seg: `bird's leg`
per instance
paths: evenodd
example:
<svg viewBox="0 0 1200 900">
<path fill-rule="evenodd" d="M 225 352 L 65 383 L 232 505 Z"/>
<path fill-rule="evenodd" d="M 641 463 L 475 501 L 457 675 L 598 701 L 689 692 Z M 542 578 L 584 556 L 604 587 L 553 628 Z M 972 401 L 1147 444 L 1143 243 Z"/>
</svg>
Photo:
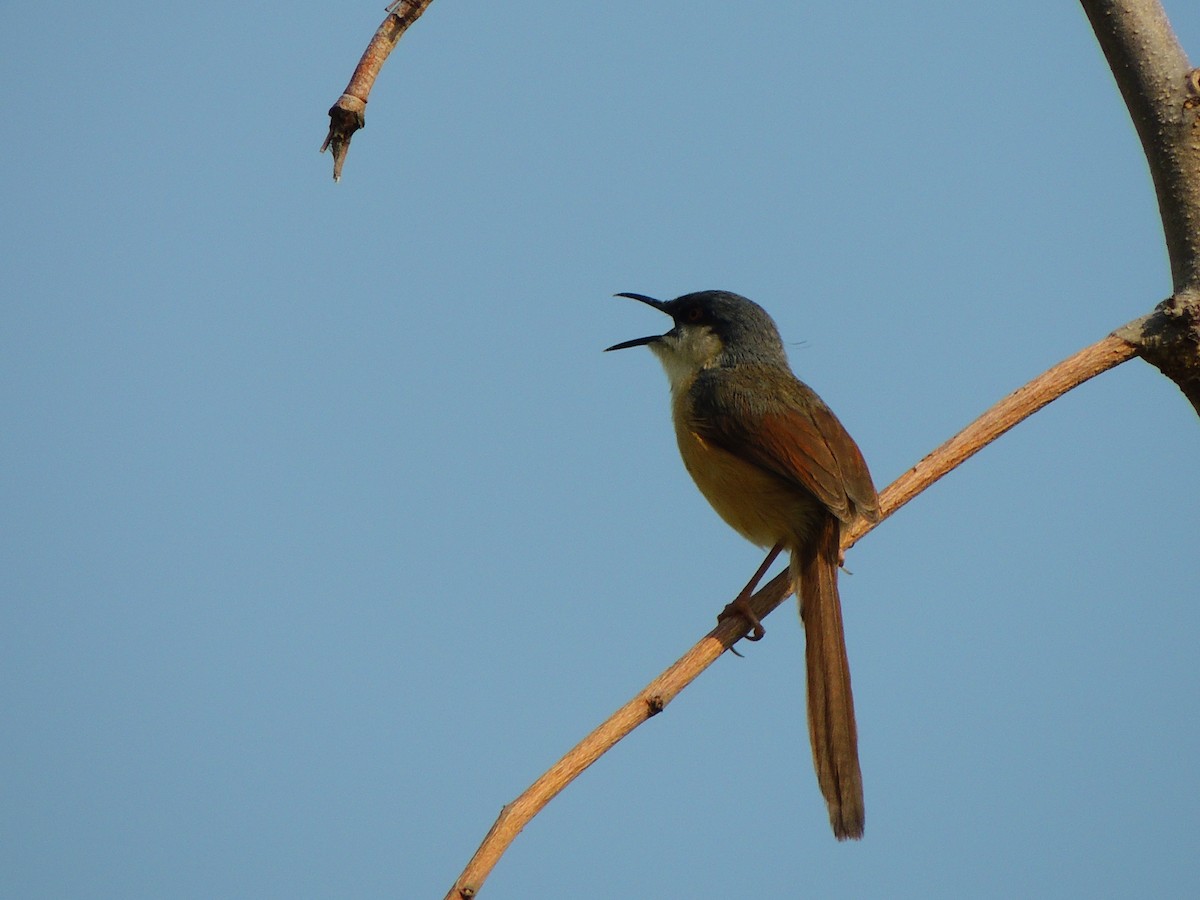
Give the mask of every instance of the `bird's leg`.
<svg viewBox="0 0 1200 900">
<path fill-rule="evenodd" d="M 761 640 L 765 634 L 765 630 L 759 618 L 750 607 L 749 601 L 761 579 L 783 549 L 783 543 L 779 542 L 771 549 L 763 562 L 750 580 L 734 600 L 727 605 L 718 616 L 718 622 L 733 615 L 740 615 L 748 621 L 752 627 L 752 632 L 746 636 L 746 640 L 755 641 Z"/>
</svg>

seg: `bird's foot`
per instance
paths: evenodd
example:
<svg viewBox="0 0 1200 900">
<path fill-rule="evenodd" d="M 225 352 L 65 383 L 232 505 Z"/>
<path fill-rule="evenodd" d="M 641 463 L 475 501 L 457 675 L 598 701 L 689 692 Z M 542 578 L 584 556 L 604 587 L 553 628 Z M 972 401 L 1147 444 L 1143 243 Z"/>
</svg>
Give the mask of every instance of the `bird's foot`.
<svg viewBox="0 0 1200 900">
<path fill-rule="evenodd" d="M 740 616 L 748 621 L 751 627 L 751 632 L 744 637 L 750 641 L 759 641 L 765 636 L 765 630 L 759 618 L 750 605 L 750 595 L 742 593 L 725 607 L 718 616 L 718 622 L 733 616 Z"/>
</svg>

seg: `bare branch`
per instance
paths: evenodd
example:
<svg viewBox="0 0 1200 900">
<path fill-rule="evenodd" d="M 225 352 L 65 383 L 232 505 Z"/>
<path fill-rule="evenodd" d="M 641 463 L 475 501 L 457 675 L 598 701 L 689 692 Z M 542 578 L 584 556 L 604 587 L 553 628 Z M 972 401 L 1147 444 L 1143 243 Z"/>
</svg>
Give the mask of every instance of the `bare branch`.
<svg viewBox="0 0 1200 900">
<path fill-rule="evenodd" d="M 1115 333 L 1074 354 L 1006 397 L 953 437 L 933 451 L 881 492 L 880 497 L 881 519 L 873 524 L 860 520 L 855 522 L 843 537 L 843 547 L 847 548 L 924 490 L 1026 418 L 1075 387 L 1136 355 L 1136 347 Z"/>
<path fill-rule="evenodd" d="M 630 732 L 658 712 L 749 630 L 747 621 L 740 616 L 725 619 L 677 661 L 593 731 L 511 803 L 505 806 L 473 857 L 447 895 L 445 900 L 466 900 L 473 898 L 510 844 L 536 814 L 581 773 Z M 931 484 L 1030 415 L 1079 384 L 1135 356 L 1135 347 L 1114 335 L 1080 351 L 1010 395 L 895 481 L 880 494 L 882 518 L 886 518 Z M 779 606 L 791 591 L 787 569 L 776 576 L 749 600 L 753 611 L 761 619 Z M 842 545 L 845 550 L 875 526 L 860 521 L 843 535 Z"/>
<path fill-rule="evenodd" d="M 1178 384 L 1200 415 L 1200 72 L 1192 69 L 1158 0 L 1081 0 L 1140 138 L 1156 191 L 1172 273 L 1173 296 L 1145 318 L 1118 333 L 1137 347 L 1139 354 Z"/>
<path fill-rule="evenodd" d="M 1194 109 L 1191 67 L 1158 0 L 1081 0 L 1141 140 L 1157 193 L 1171 265 L 1175 292 L 1200 283 L 1200 231 L 1196 230 L 1194 214 L 1200 207 L 1200 177 L 1192 129 L 1196 116 Z"/>
<path fill-rule="evenodd" d="M 320 152 L 332 149 L 334 162 L 333 179 L 338 182 L 353 133 L 365 126 L 365 107 L 373 84 L 383 64 L 407 28 L 420 17 L 432 0 L 394 0 L 388 7 L 388 14 L 375 33 L 363 54 L 343 94 L 329 111 L 330 127 Z"/>
<path fill-rule="evenodd" d="M 631 731 L 664 708 L 685 687 L 747 632 L 747 622 L 735 616 L 724 620 L 689 651 L 586 737 L 538 779 L 515 800 L 504 807 L 479 848 L 446 896 L 448 900 L 463 900 L 474 897 L 504 852 L 528 822 L 574 779 Z M 788 574 L 785 570 L 760 590 L 751 600 L 752 607 L 761 617 L 777 607 L 789 595 Z"/>
</svg>

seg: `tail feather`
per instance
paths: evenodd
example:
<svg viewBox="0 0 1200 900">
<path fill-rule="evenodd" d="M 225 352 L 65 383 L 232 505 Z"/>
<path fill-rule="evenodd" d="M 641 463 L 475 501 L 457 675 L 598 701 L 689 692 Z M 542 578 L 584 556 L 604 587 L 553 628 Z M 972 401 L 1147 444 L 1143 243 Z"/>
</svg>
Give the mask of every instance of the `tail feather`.
<svg viewBox="0 0 1200 900">
<path fill-rule="evenodd" d="M 823 516 L 816 538 L 807 547 L 793 552 L 791 566 L 806 636 L 807 706 L 809 731 L 818 783 L 827 803 L 832 827 L 837 839 L 862 838 L 865 818 L 861 772 L 858 759 L 856 727 L 837 579 L 839 552 L 837 520 L 831 515 Z"/>
</svg>

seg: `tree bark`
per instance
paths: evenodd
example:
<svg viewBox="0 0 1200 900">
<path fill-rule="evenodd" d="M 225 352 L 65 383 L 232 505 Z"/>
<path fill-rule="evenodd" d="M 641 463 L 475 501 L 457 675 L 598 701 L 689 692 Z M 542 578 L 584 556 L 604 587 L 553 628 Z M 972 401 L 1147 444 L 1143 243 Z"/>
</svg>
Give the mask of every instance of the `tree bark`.
<svg viewBox="0 0 1200 900">
<path fill-rule="evenodd" d="M 1116 332 L 1138 349 L 1137 353 L 1177 383 L 1200 416 L 1200 71 L 1192 68 L 1158 0 L 1081 0 L 1140 138 L 1154 184 L 1171 267 L 1173 294 L 1151 313 Z"/>
</svg>

